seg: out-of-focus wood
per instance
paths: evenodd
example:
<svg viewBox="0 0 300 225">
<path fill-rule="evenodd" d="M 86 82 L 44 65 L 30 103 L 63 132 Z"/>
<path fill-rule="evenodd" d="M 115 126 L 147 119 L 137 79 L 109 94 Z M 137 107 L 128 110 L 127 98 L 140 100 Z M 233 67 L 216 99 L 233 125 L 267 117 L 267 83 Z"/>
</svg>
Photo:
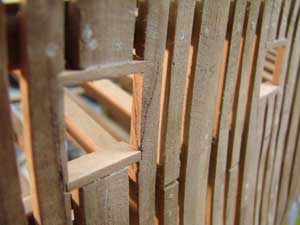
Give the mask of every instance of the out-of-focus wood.
<svg viewBox="0 0 300 225">
<path fill-rule="evenodd" d="M 37 222 L 44 225 L 63 225 L 70 224 L 70 212 L 66 208 L 67 202 L 65 198 L 65 185 L 67 180 L 66 167 L 66 154 L 64 150 L 62 99 L 62 91 L 59 86 L 58 75 L 64 69 L 63 48 L 64 44 L 63 25 L 64 13 L 62 1 L 48 1 L 38 2 L 29 0 L 21 2 L 22 23 L 23 53 L 23 67 L 24 75 L 21 80 L 22 102 L 24 117 L 24 133 L 26 154 L 30 173 L 30 179 L 34 217 Z"/>
<path fill-rule="evenodd" d="M 0 2 L 0 43 L 1 47 L 0 56 L 0 120 L 1 122 L 0 137 L 0 196 L 1 200 L 0 205 L 0 224 L 10 225 L 14 225 L 18 224 L 22 225 L 26 225 L 27 223 L 21 198 L 21 191 L 17 166 L 13 137 L 13 130 L 11 120 L 11 115 L 8 94 L 8 73 L 7 69 L 8 65 L 7 58 L 6 40 L 5 23 L 4 5 Z"/>
</svg>

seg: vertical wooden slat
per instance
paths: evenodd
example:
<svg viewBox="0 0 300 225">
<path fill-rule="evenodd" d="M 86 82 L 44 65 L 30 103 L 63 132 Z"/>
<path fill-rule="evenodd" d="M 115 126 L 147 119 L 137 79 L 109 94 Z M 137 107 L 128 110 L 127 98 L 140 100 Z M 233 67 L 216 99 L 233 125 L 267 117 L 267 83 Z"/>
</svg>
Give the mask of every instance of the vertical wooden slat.
<svg viewBox="0 0 300 225">
<path fill-rule="evenodd" d="M 24 126 L 25 148 L 30 172 L 31 184 L 31 190 L 33 197 L 33 208 L 35 220 L 40 224 L 45 225 L 65 225 L 71 223 L 68 219 L 70 212 L 66 210 L 65 187 L 67 177 L 66 174 L 66 154 L 64 149 L 62 92 L 58 84 L 57 74 L 64 69 L 64 59 L 63 52 L 64 44 L 63 33 L 64 15 L 63 2 L 59 0 L 52 1 L 37 1 L 30 0 L 21 2 L 23 51 L 23 64 L 24 76 L 21 80 L 22 100 L 24 116 Z"/>
<path fill-rule="evenodd" d="M 0 1 L 0 47 L 1 45 L 0 54 L 0 119 L 1 123 L 0 134 L 0 178 L 0 224 L 11 225 L 27 225 L 24 209 L 22 204 L 20 183 L 19 182 L 16 158 L 13 140 L 13 130 L 11 120 L 11 115 L 8 94 L 8 74 L 7 67 L 8 67 L 7 56 L 6 24 L 4 6 Z"/>
<path fill-rule="evenodd" d="M 227 159 L 229 134 L 231 122 L 231 112 L 233 107 L 234 89 L 238 72 L 240 52 L 241 45 L 242 39 L 242 34 L 246 10 L 247 1 L 243 0 L 238 0 L 235 4 L 234 13 L 234 17 L 232 29 L 232 32 L 230 36 L 230 45 L 229 49 L 228 60 L 225 64 L 225 80 L 224 84 L 223 93 L 221 97 L 221 110 L 219 130 L 217 148 L 217 157 L 215 175 L 213 198 L 212 219 L 212 224 L 221 224 L 223 220 L 224 216 L 225 208 L 224 210 L 225 202 L 225 186 Z M 229 214 L 233 214 L 233 210 L 228 207 L 227 212 Z M 230 215 L 226 215 L 226 220 L 230 218 Z"/>
<path fill-rule="evenodd" d="M 275 216 L 276 215 L 277 199 L 279 185 L 279 181 L 281 176 L 281 168 L 284 154 L 286 155 L 285 143 L 287 135 L 288 130 L 288 126 L 290 118 L 290 114 L 292 103 L 296 80 L 298 73 L 298 65 L 300 58 L 300 20 L 298 20 L 297 26 L 295 31 L 295 35 L 293 39 L 292 51 L 286 80 L 283 95 L 283 99 L 281 112 L 280 125 L 278 134 L 277 145 L 274 164 L 271 187 L 270 197 L 269 220 L 270 218 L 269 224 L 274 224 Z"/>
<path fill-rule="evenodd" d="M 269 28 L 269 24 L 271 13 L 272 0 L 265 0 L 261 20 L 261 25 L 259 30 L 259 34 L 257 51 L 255 55 L 255 60 L 253 70 L 253 75 L 251 78 L 252 85 L 250 86 L 249 103 L 249 117 L 248 126 L 245 134 L 246 140 L 246 144 L 243 148 L 244 152 L 244 165 L 242 173 L 240 213 L 239 220 L 239 224 L 253 224 L 254 214 L 256 178 L 259 157 L 257 145 L 253 145 L 257 140 L 259 138 L 257 130 L 258 128 L 258 121 L 259 107 L 258 105 L 263 72 L 264 68 L 264 62 L 266 50 L 265 48 L 267 40 Z"/>
<path fill-rule="evenodd" d="M 182 180 L 184 188 L 183 214 L 183 224 L 205 224 L 206 201 L 209 163 L 211 149 L 211 144 L 214 121 L 215 104 L 217 92 L 218 81 L 220 73 L 222 51 L 225 38 L 229 9 L 230 1 L 225 0 L 223 1 L 205 1 L 203 11 L 197 59 L 190 118 L 189 136 L 187 155 L 184 171 L 184 176 Z"/>
<path fill-rule="evenodd" d="M 286 34 L 287 27 L 288 23 L 289 12 L 291 11 L 290 9 L 292 0 L 285 0 L 284 2 L 284 6 L 280 22 L 279 33 L 279 34 L 278 38 L 281 39 L 285 38 Z"/>
<path fill-rule="evenodd" d="M 93 0 L 80 0 L 80 1 L 73 3 L 74 10 L 78 12 L 78 14 L 72 15 L 79 18 L 79 33 L 77 34 L 78 48 L 77 52 L 79 60 L 79 67 L 84 68 L 90 66 L 106 63 L 110 63 L 129 60 L 132 59 L 133 53 L 133 47 L 134 29 L 136 13 L 136 0 L 116 0 L 112 1 L 108 0 L 103 1 Z"/>
<path fill-rule="evenodd" d="M 268 40 L 271 41 L 275 41 L 273 40 L 277 39 L 277 31 L 279 23 L 280 14 L 281 8 L 282 0 L 274 0 L 272 3 L 271 16 L 269 20 L 270 22 L 270 27 L 268 35 Z"/>
<path fill-rule="evenodd" d="M 147 13 L 145 47 L 144 58 L 153 64 L 152 71 L 145 73 L 143 79 L 134 78 L 134 93 L 131 135 L 131 143 L 137 146 L 142 152 L 142 158 L 138 166 L 137 174 L 138 190 L 138 225 L 148 225 L 154 223 L 155 211 L 155 195 L 156 173 L 156 166 L 158 139 L 160 103 L 162 77 L 162 66 L 166 44 L 168 18 L 169 12 L 169 0 L 148 0 L 144 2 Z"/>
<path fill-rule="evenodd" d="M 79 196 L 80 194 L 80 207 L 82 211 L 82 225 L 129 225 L 129 195 L 128 191 L 129 186 L 128 181 L 128 167 L 118 172 L 112 174 L 106 177 L 98 179 L 92 183 L 87 185 L 80 189 Z"/>
<path fill-rule="evenodd" d="M 246 108 L 250 77 L 251 73 L 251 69 L 253 62 L 255 48 L 257 39 L 255 35 L 261 0 L 255 0 L 255 1 L 251 1 L 248 14 L 249 13 L 248 17 L 242 56 L 242 62 L 240 70 L 239 78 L 239 82 L 236 89 L 237 100 L 233 115 L 234 116 L 233 127 L 232 141 L 231 152 L 231 158 L 229 162 L 229 171 L 228 190 L 226 208 L 227 212 L 226 225 L 233 225 L 235 220 L 235 213 L 231 213 L 236 211 L 237 199 L 238 183 L 239 171 L 241 167 L 240 164 L 240 156 L 242 140 L 242 136 L 245 122 Z"/>
<path fill-rule="evenodd" d="M 285 146 L 286 150 L 285 151 L 282 167 L 282 174 L 281 174 L 278 199 L 278 206 L 276 215 L 276 224 L 280 225 L 280 223 L 284 213 L 288 196 L 288 190 L 290 182 L 290 178 L 293 165 L 292 163 L 296 148 L 297 140 L 297 133 L 299 124 L 300 116 L 300 108 L 299 104 L 300 100 L 300 90 L 299 67 L 298 69 L 298 75 L 297 80 L 298 78 L 295 94 L 293 99 L 293 103 L 294 102 L 290 117 L 290 123 L 286 141 Z"/>
</svg>

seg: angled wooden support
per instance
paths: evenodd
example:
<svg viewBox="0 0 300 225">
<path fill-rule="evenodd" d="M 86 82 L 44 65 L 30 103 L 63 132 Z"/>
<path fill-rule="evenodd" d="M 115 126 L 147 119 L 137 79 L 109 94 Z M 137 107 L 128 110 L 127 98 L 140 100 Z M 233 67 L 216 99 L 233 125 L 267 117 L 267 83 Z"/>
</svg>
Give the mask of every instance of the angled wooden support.
<svg viewBox="0 0 300 225">
<path fill-rule="evenodd" d="M 21 2 L 23 37 L 23 67 L 24 75 L 21 80 L 22 98 L 24 118 L 25 149 L 29 167 L 30 175 L 34 217 L 37 223 L 44 225 L 63 225 L 70 224 L 70 210 L 68 207 L 71 201 L 65 196 L 67 179 L 66 168 L 66 154 L 64 150 L 63 125 L 63 117 L 61 101 L 62 92 L 59 85 L 58 75 L 64 68 L 63 48 L 64 44 L 63 25 L 64 17 L 63 2 L 59 0 L 51 1 L 45 1 L 39 2 L 30 0 Z"/>
<path fill-rule="evenodd" d="M 27 223 L 21 198 L 21 191 L 20 186 L 14 145 L 13 138 L 13 130 L 11 120 L 11 115 L 8 94 L 8 73 L 7 69 L 8 65 L 7 58 L 7 44 L 6 39 L 4 7 L 0 1 L 0 43 L 1 47 L 0 54 L 0 120 L 1 122 L 0 135 L 0 196 L 1 200 L 0 205 L 0 224 L 11 225 L 19 224 L 20 225 L 26 225 Z"/>
</svg>

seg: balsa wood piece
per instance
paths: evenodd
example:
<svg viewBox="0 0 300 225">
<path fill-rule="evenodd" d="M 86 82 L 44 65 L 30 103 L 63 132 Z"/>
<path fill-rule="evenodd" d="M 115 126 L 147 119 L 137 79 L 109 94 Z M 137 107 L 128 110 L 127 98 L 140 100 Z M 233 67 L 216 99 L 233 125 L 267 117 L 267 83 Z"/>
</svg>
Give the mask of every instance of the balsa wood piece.
<svg viewBox="0 0 300 225">
<path fill-rule="evenodd" d="M 184 189 L 183 213 L 183 224 L 205 224 L 206 200 L 208 180 L 209 159 L 210 159 L 212 135 L 214 124 L 214 116 L 218 82 L 220 74 L 222 55 L 222 51 L 224 43 L 228 17 L 230 1 L 225 0 L 219 1 L 204 1 L 203 15 L 201 21 L 201 26 L 198 50 L 194 83 L 190 118 L 189 137 L 187 153 L 186 166 L 183 171 L 184 175 L 182 180 Z"/>
<path fill-rule="evenodd" d="M 229 162 L 229 171 L 228 190 L 226 208 L 227 212 L 226 225 L 234 225 L 235 216 L 232 211 L 236 212 L 237 206 L 237 196 L 238 187 L 239 171 L 241 167 L 240 162 L 240 158 L 242 139 L 242 135 L 244 127 L 246 112 L 246 108 L 250 76 L 254 58 L 254 53 L 257 41 L 256 33 L 256 29 L 259 13 L 260 5 L 261 1 L 257 0 L 250 2 L 249 12 L 245 37 L 243 48 L 242 56 L 242 60 L 239 77 L 240 80 L 237 86 L 236 90 L 237 100 L 233 115 L 233 126 L 231 158 Z"/>
<path fill-rule="evenodd" d="M 0 135 L 0 196 L 1 200 L 0 205 L 0 224 L 11 225 L 26 225 L 27 223 L 21 197 L 21 188 L 20 186 L 15 151 L 13 139 L 13 130 L 11 120 L 11 115 L 8 94 L 8 83 L 7 79 L 8 75 L 7 66 L 7 54 L 5 24 L 4 6 L 0 1 L 0 43 L 1 47 L 0 54 L 0 120 L 1 122 Z"/>
<path fill-rule="evenodd" d="M 151 68 L 150 63 L 145 61 L 127 61 L 123 62 L 119 62 L 101 65 L 97 65 L 88 67 L 84 70 L 79 70 L 69 71 L 67 70 L 60 73 L 59 79 L 62 85 L 78 85 L 88 81 L 100 80 L 101 79 L 116 78 L 134 73 L 144 73 Z"/>
<path fill-rule="evenodd" d="M 249 120 L 245 132 L 247 140 L 246 144 L 244 148 L 244 164 L 242 174 L 240 209 L 239 222 L 240 225 L 247 224 L 253 224 L 254 214 L 255 200 L 256 180 L 256 176 L 258 168 L 259 154 L 259 150 L 256 145 L 253 145 L 253 143 L 257 143 L 257 140 L 259 137 L 257 130 L 259 127 L 258 115 L 259 113 L 259 100 L 262 78 L 264 67 L 264 62 L 266 50 L 265 49 L 265 44 L 267 40 L 271 15 L 272 4 L 273 0 L 268 0 L 264 2 L 264 5 L 260 30 L 260 35 L 258 41 L 257 51 L 255 54 L 255 61 L 253 68 L 252 85 L 254 86 L 249 88 L 252 93 L 249 97 L 249 106 L 251 107 L 249 110 Z"/>
<path fill-rule="evenodd" d="M 37 223 L 45 225 L 62 225 L 71 224 L 68 220 L 68 216 L 71 212 L 66 209 L 65 195 L 66 173 L 66 154 L 64 150 L 62 99 L 62 91 L 59 86 L 58 75 L 64 68 L 63 50 L 64 44 L 63 27 L 64 15 L 63 2 L 59 0 L 38 2 L 30 0 L 21 2 L 22 26 L 24 45 L 23 51 L 24 75 L 21 80 L 22 101 L 24 113 L 24 126 L 25 148 L 30 174 L 31 192 L 33 196 L 33 207 L 34 217 Z"/>
<path fill-rule="evenodd" d="M 158 141 L 159 120 L 160 106 L 162 65 L 166 43 L 167 29 L 169 9 L 169 0 L 153 0 L 151 1 L 145 1 L 145 6 L 147 10 L 145 50 L 144 55 L 145 60 L 153 63 L 152 70 L 144 74 L 143 82 L 134 82 L 135 86 L 134 89 L 138 91 L 139 96 L 134 97 L 133 116 L 132 131 L 131 143 L 135 143 L 142 153 L 142 159 L 139 164 L 137 177 L 138 183 L 138 203 L 139 225 L 148 225 L 154 223 L 155 215 L 155 200 L 156 164 Z"/>
<path fill-rule="evenodd" d="M 129 130 L 131 121 L 132 101 L 132 96 L 120 87 L 115 83 L 109 80 L 101 80 L 99 81 L 89 82 L 82 85 L 85 90 L 87 94 L 96 100 L 108 110 L 112 117 L 127 129 Z"/>
<path fill-rule="evenodd" d="M 127 144 L 123 143 L 117 143 L 109 148 L 103 149 L 99 149 L 99 151 L 85 155 L 77 159 L 73 160 L 68 163 L 69 178 L 68 183 L 68 190 L 71 191 L 77 188 L 79 188 L 93 181 L 98 179 L 109 175 L 123 168 L 127 167 L 133 163 L 138 162 L 141 158 L 141 153 L 133 148 Z"/>
<path fill-rule="evenodd" d="M 257 179 L 255 202 L 255 210 L 254 225 L 260 225 L 261 205 L 263 194 L 263 186 L 265 182 L 264 176 L 267 160 L 267 156 L 270 144 L 270 141 L 271 137 L 274 108 L 276 95 L 276 92 L 271 92 L 267 95 L 261 96 L 263 98 L 267 99 L 267 105 L 265 123 L 264 130 L 264 134 L 262 142 L 261 150 L 260 154 L 258 170 Z"/>
<path fill-rule="evenodd" d="M 78 11 L 79 29 L 78 39 L 79 67 L 84 68 L 95 65 L 131 60 L 133 55 L 133 46 L 134 30 L 136 14 L 136 0 L 116 0 L 112 1 L 108 0 L 101 1 L 95 0 L 80 0 L 76 3 L 73 3 Z"/>
<path fill-rule="evenodd" d="M 296 88 L 293 100 L 294 103 L 291 112 L 290 118 L 290 122 L 287 136 L 285 146 L 285 152 L 283 156 L 282 170 L 280 179 L 280 183 L 278 195 L 278 200 L 276 216 L 276 224 L 279 225 L 281 224 L 282 217 L 284 213 L 288 197 L 288 192 L 292 170 L 293 164 L 290 162 L 293 162 L 294 156 L 296 150 L 297 138 L 297 134 L 299 125 L 300 117 L 300 78 L 298 70 Z"/>
<path fill-rule="evenodd" d="M 274 224 L 276 214 L 277 202 L 277 198 L 279 185 L 279 181 L 281 176 L 281 170 L 283 158 L 286 152 L 285 145 L 286 138 L 290 117 L 291 105 L 292 107 L 293 94 L 295 87 L 296 80 L 298 73 L 298 63 L 300 59 L 300 42 L 295 40 L 300 40 L 300 21 L 298 21 L 295 32 L 294 43 L 292 47 L 292 51 L 291 55 L 289 68 L 287 76 L 283 98 L 281 113 L 280 124 L 277 142 L 277 148 L 275 158 L 272 178 L 270 198 L 269 218 L 271 219 L 270 224 Z"/>
<path fill-rule="evenodd" d="M 212 215 L 212 224 L 219 224 L 223 223 L 225 210 L 225 183 L 226 175 L 227 155 L 229 147 L 228 144 L 232 113 L 231 112 L 233 107 L 234 89 L 236 82 L 241 54 L 242 33 L 246 10 L 247 1 L 243 0 L 238 0 L 235 4 L 234 18 L 232 32 L 230 35 L 230 39 L 228 57 L 228 61 L 224 63 L 225 65 L 224 75 L 225 79 L 224 83 L 223 92 L 220 98 L 221 103 L 219 123 L 217 158 L 216 164 L 213 196 Z M 226 223 L 230 223 L 229 220 L 234 218 L 230 215 L 234 211 L 233 208 L 227 208 Z M 232 201 L 232 195 L 229 201 Z"/>
<path fill-rule="evenodd" d="M 99 124 L 80 107 L 72 98 L 70 94 L 66 93 L 64 98 L 65 104 L 65 121 L 67 130 L 74 139 L 88 152 L 92 152 L 96 151 L 100 148 L 108 148 L 113 145 L 117 143 L 117 141 Z"/>
<path fill-rule="evenodd" d="M 129 225 L 129 196 L 128 191 L 129 187 L 128 174 L 128 167 L 117 172 L 103 178 L 95 180 L 95 181 L 81 188 L 79 192 L 80 198 L 80 207 L 82 211 L 83 215 L 82 221 L 82 225 Z"/>
<path fill-rule="evenodd" d="M 164 104 L 169 105 L 164 113 L 167 113 L 166 120 L 166 129 L 163 138 L 165 143 L 160 152 L 160 163 L 159 179 L 161 185 L 167 185 L 179 178 L 180 162 L 181 139 L 182 127 L 183 110 L 185 86 L 187 75 L 188 61 L 188 57 L 191 40 L 192 29 L 195 7 L 195 0 L 178 0 L 174 3 L 176 7 L 175 29 L 174 34 L 174 44 L 172 52 L 172 61 L 170 75 L 170 90 L 168 102 Z"/>
</svg>

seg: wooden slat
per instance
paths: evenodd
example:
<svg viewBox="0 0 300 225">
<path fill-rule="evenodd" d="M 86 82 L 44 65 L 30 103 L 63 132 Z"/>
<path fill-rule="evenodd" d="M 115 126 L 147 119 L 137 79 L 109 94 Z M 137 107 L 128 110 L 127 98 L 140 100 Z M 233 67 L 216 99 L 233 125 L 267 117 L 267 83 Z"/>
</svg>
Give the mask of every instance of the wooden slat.
<svg viewBox="0 0 300 225">
<path fill-rule="evenodd" d="M 280 183 L 278 195 L 278 202 L 276 216 L 276 225 L 280 225 L 283 217 L 288 197 L 288 191 L 290 182 L 294 182 L 290 180 L 293 164 L 292 164 L 296 148 L 297 140 L 298 136 L 297 135 L 300 118 L 300 105 L 299 107 L 300 99 L 300 86 L 299 71 L 298 69 L 297 80 L 297 84 L 293 100 L 293 107 L 291 111 L 289 126 L 285 146 L 285 152 L 283 156 L 282 170 L 280 179 Z"/>
<path fill-rule="evenodd" d="M 141 157 L 141 153 L 133 148 L 127 144 L 123 143 L 120 143 L 113 145 L 109 148 L 104 149 L 100 149 L 99 151 L 85 155 L 77 159 L 73 160 L 68 163 L 69 178 L 68 183 L 68 188 L 70 191 L 83 186 L 95 180 L 109 175 L 131 164 L 139 161 Z"/>
<path fill-rule="evenodd" d="M 105 177 L 97 180 L 87 185 L 80 189 L 79 193 L 80 197 L 80 206 L 82 215 L 80 219 L 82 221 L 81 225 L 129 225 L 129 202 L 128 187 L 129 189 L 128 180 L 128 167 L 122 170 Z M 75 214 L 75 221 L 77 216 L 79 214 Z"/>
<path fill-rule="evenodd" d="M 132 104 L 132 96 L 120 87 L 115 83 L 109 80 L 103 80 L 99 81 L 89 82 L 82 85 L 85 90 L 87 94 L 96 100 L 107 109 L 111 116 L 122 125 L 123 125 L 125 129 L 130 129 L 131 118 Z"/>
<path fill-rule="evenodd" d="M 225 80 L 223 89 L 223 93 L 221 97 L 221 110 L 220 119 L 217 147 L 217 159 L 216 163 L 214 187 L 213 195 L 212 218 L 212 224 L 219 224 L 223 223 L 225 210 L 225 187 L 226 171 L 227 159 L 229 134 L 231 123 L 231 119 L 232 115 L 231 112 L 233 107 L 234 89 L 238 73 L 238 69 L 239 65 L 240 57 L 242 37 L 242 33 L 246 10 L 247 1 L 243 0 L 238 0 L 240 1 L 236 1 L 234 11 L 234 18 L 233 23 L 232 32 L 230 36 L 230 43 L 228 57 L 228 61 L 224 63 L 225 65 Z M 228 214 L 233 214 L 234 211 L 228 208 L 225 222 L 230 224 L 229 220 L 234 217 Z"/>
<path fill-rule="evenodd" d="M 13 137 L 13 130 L 11 120 L 11 115 L 8 94 L 8 73 L 7 68 L 8 64 L 7 59 L 7 49 L 5 25 L 6 23 L 3 4 L 0 1 L 0 43 L 1 47 L 0 56 L 0 119 L 1 123 L 0 136 L 0 192 L 1 199 L 0 206 L 0 224 L 11 225 L 19 224 L 22 225 L 26 225 L 27 223 L 21 198 L 21 191 L 17 166 Z"/>
<path fill-rule="evenodd" d="M 255 210 L 254 225 L 259 225 L 260 220 L 261 208 L 262 194 L 264 182 L 264 176 L 266 164 L 267 154 L 269 149 L 271 136 L 272 128 L 273 117 L 275 101 L 275 93 L 277 92 L 269 92 L 269 94 L 268 94 L 263 97 L 267 99 L 267 106 L 265 122 L 264 133 L 261 149 L 259 161 L 259 165 L 258 169 L 257 180 L 255 206 Z"/>
<path fill-rule="evenodd" d="M 73 34 L 75 38 L 74 42 L 71 42 L 74 51 L 72 57 L 76 57 L 78 54 L 78 68 L 86 68 L 89 66 L 131 60 L 133 55 L 133 48 L 134 30 L 136 14 L 136 0 L 117 0 L 113 1 L 107 0 L 103 1 L 93 0 L 80 0 L 69 5 L 74 8 L 72 8 L 73 17 L 75 17 L 70 26 L 78 26 L 78 34 Z"/>
<path fill-rule="evenodd" d="M 88 152 L 93 152 L 98 150 L 98 148 L 108 148 L 113 145 L 117 143 L 117 141 L 99 124 L 82 109 L 72 98 L 70 94 L 66 93 L 64 98 L 65 104 L 65 118 L 66 126 L 67 130 L 74 139 Z"/>
<path fill-rule="evenodd" d="M 189 136 L 187 155 L 182 182 L 184 187 L 183 191 L 184 195 L 184 200 L 182 208 L 183 212 L 183 224 L 205 224 L 206 201 L 209 163 L 211 148 L 211 144 L 214 121 L 215 104 L 222 57 L 222 52 L 225 36 L 228 18 L 230 1 L 225 0 L 217 1 L 204 1 L 203 16 L 202 14 L 200 35 L 196 67 L 190 118 Z"/>
<path fill-rule="evenodd" d="M 292 47 L 292 51 L 290 60 L 289 69 L 287 74 L 287 78 L 285 83 L 285 87 L 283 95 L 283 99 L 281 112 L 280 125 L 278 133 L 276 154 L 275 155 L 271 187 L 270 197 L 269 220 L 270 218 L 269 224 L 274 224 L 276 214 L 277 202 L 277 198 L 279 185 L 279 181 L 281 176 L 281 170 L 283 158 L 286 152 L 285 145 L 286 138 L 290 116 L 291 106 L 292 106 L 293 94 L 295 87 L 296 80 L 298 73 L 298 65 L 300 58 L 300 41 L 299 43 L 300 35 L 300 21 L 298 21 L 297 26 L 295 32 L 294 43 Z"/>
<path fill-rule="evenodd" d="M 63 2 L 59 0 L 55 1 L 45 1 L 39 2 L 30 0 L 21 2 L 22 25 L 24 45 L 23 51 L 24 75 L 21 80 L 23 112 L 24 112 L 24 132 L 26 153 L 29 167 L 31 182 L 31 190 L 33 197 L 33 208 L 35 220 L 39 223 L 45 225 L 65 225 L 71 223 L 68 219 L 71 212 L 66 209 L 67 202 L 65 198 L 66 170 L 66 154 L 64 150 L 63 125 L 63 118 L 61 96 L 61 91 L 58 81 L 58 75 L 64 68 L 63 50 L 64 45 L 63 30 L 64 11 L 63 10 Z"/>
<path fill-rule="evenodd" d="M 237 207 L 238 185 L 239 171 L 241 167 L 240 162 L 240 157 L 243 131 L 245 120 L 248 91 L 251 72 L 251 68 L 253 64 L 255 47 L 256 47 L 257 38 L 255 35 L 257 23 L 261 1 L 257 0 L 255 1 L 251 1 L 248 18 L 242 55 L 242 60 L 239 77 L 239 81 L 237 85 L 236 91 L 237 101 L 234 108 L 233 118 L 233 128 L 231 152 L 231 157 L 229 163 L 229 168 L 228 172 L 229 176 L 228 181 L 228 190 L 226 208 L 227 212 L 226 216 L 226 225 L 233 225 L 235 222 L 235 217 L 236 213 L 231 213 L 236 211 Z"/>
<path fill-rule="evenodd" d="M 285 38 L 287 29 L 288 21 L 289 14 L 291 10 L 291 4 L 292 0 L 285 0 L 284 3 L 284 5 L 280 21 L 279 34 L 278 38 L 280 39 Z"/>
<path fill-rule="evenodd" d="M 241 194 L 240 211 L 239 220 L 239 224 L 253 224 L 254 215 L 255 199 L 256 181 L 256 177 L 258 169 L 259 157 L 259 150 L 256 145 L 253 145 L 253 143 L 257 143 L 257 139 L 260 138 L 257 130 L 260 124 L 258 123 L 259 105 L 259 98 L 263 72 L 264 68 L 264 61 L 266 52 L 265 45 L 268 37 L 269 27 L 269 23 L 271 16 L 272 0 L 267 0 L 264 2 L 264 6 L 261 19 L 260 34 L 258 39 L 258 43 L 257 50 L 255 54 L 255 60 L 252 73 L 251 81 L 250 92 L 252 92 L 249 96 L 249 119 L 247 127 L 245 134 L 246 139 L 246 143 L 243 148 L 244 154 L 244 164 L 242 173 Z"/>
<path fill-rule="evenodd" d="M 151 67 L 150 63 L 143 61 L 126 61 L 124 62 L 120 62 L 108 64 L 92 66 L 89 67 L 84 70 L 64 71 L 60 73 L 59 79 L 62 85 L 78 85 L 84 82 L 97 80 L 101 79 L 116 78 L 134 73 L 144 73 L 150 69 Z"/>
<path fill-rule="evenodd" d="M 145 48 L 144 57 L 146 61 L 150 61 L 153 65 L 152 69 L 144 74 L 143 80 L 134 78 L 134 95 L 132 115 L 131 138 L 131 143 L 140 149 L 142 153 L 142 159 L 139 164 L 137 169 L 138 195 L 138 225 L 148 225 L 154 223 L 155 215 L 155 194 L 156 172 L 156 163 L 158 142 L 159 120 L 160 106 L 162 65 L 166 43 L 168 17 L 169 11 L 169 0 L 153 0 L 151 1 L 145 1 L 144 4 L 147 13 L 146 26 Z"/>
<path fill-rule="evenodd" d="M 279 21 L 281 8 L 282 0 L 274 0 L 272 3 L 271 15 L 269 20 L 270 26 L 268 37 L 269 42 L 270 41 L 275 41 L 273 40 L 277 39 L 277 32 L 279 25 Z"/>
</svg>

